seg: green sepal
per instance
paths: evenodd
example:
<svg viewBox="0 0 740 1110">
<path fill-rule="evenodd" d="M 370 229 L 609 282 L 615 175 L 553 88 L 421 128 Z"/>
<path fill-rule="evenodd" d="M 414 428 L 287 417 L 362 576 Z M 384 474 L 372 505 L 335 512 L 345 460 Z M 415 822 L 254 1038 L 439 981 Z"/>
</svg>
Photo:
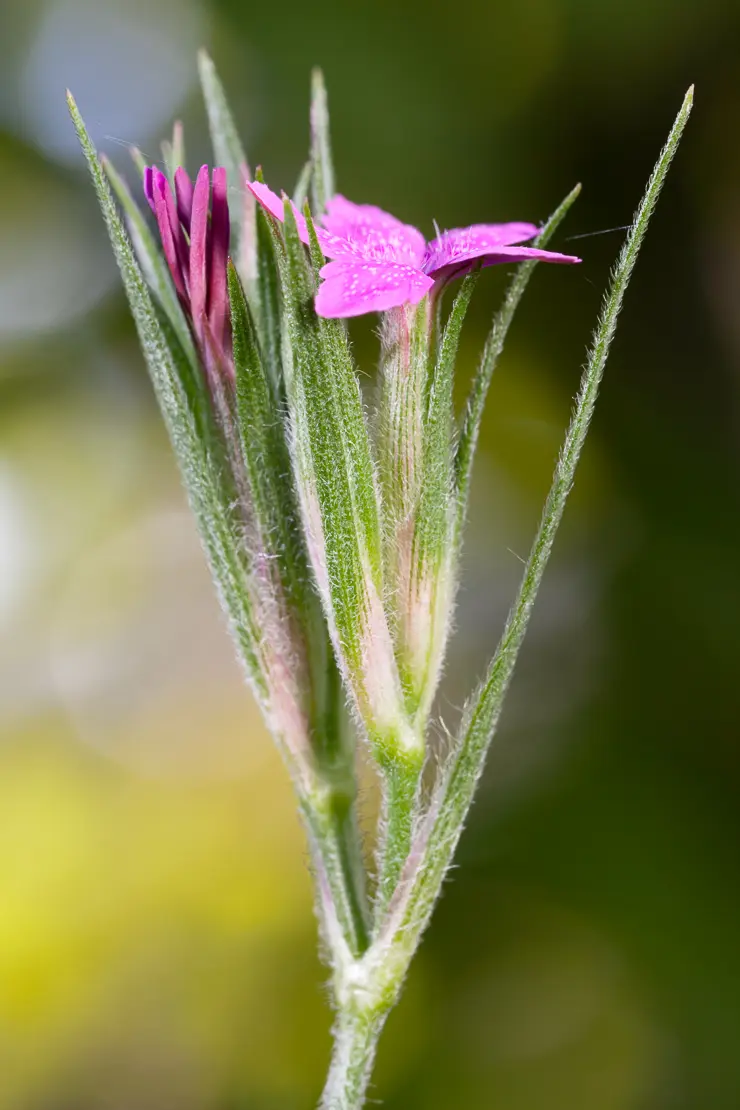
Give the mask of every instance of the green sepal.
<svg viewBox="0 0 740 1110">
<path fill-rule="evenodd" d="M 453 389 L 460 334 L 477 278 L 477 272 L 466 277 L 454 301 L 440 341 L 424 405 L 419 480 L 414 504 L 409 509 L 413 533 L 405 600 L 399 599 L 397 651 L 409 710 L 420 718 L 420 723 L 425 727 L 439 680 L 454 607 L 457 559 L 452 537 L 455 521 L 456 498 L 454 484 L 454 422 Z"/>
<path fill-rule="evenodd" d="M 398 588 L 396 561 L 399 554 L 400 532 L 406 536 L 405 542 L 411 544 L 413 537 L 413 526 L 424 477 L 422 470 L 425 408 L 429 385 L 431 354 L 430 302 L 427 296 L 417 305 L 406 304 L 382 313 L 380 388 L 376 429 L 376 449 L 383 504 L 384 560 L 389 594 L 393 595 Z"/>
</svg>

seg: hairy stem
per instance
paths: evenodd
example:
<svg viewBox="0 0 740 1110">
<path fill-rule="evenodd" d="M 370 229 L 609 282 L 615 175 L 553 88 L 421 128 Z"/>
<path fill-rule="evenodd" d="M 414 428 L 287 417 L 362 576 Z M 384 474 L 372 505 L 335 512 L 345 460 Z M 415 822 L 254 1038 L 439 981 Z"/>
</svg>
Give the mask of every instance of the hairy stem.
<svg viewBox="0 0 740 1110">
<path fill-rule="evenodd" d="M 339 1016 L 334 1033 L 335 1039 L 333 1055 L 327 1080 L 320 1105 L 320 1110 L 359 1110 L 363 1106 L 375 1057 L 377 1044 L 385 1018 L 385 1013 L 348 1011 Z"/>
</svg>

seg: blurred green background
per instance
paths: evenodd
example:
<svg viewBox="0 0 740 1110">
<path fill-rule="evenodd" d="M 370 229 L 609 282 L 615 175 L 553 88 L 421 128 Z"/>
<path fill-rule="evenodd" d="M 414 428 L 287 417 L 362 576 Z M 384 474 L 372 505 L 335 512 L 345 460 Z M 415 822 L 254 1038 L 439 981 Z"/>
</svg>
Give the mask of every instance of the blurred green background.
<svg viewBox="0 0 740 1110">
<path fill-rule="evenodd" d="M 1 0 L 0 42 L 0 1110 L 287 1110 L 314 1105 L 327 1061 L 329 1020 L 301 834 L 285 778 L 231 657 L 65 107 L 62 91 L 71 85 L 96 142 L 130 175 L 129 142 L 153 157 L 176 116 L 185 120 L 191 166 L 209 157 L 196 80 L 195 49 L 208 45 L 226 81 L 250 156 L 274 187 L 291 187 L 306 154 L 309 67 L 323 65 L 329 86 L 339 186 L 353 199 L 378 203 L 425 229 L 498 219 L 542 220 L 577 179 L 585 189 L 555 246 L 583 254 L 581 268 L 538 270 L 494 381 L 477 470 L 458 621 L 440 712 L 449 722 L 494 647 L 539 513 L 609 269 L 643 186 L 689 83 L 696 82 L 696 108 L 631 286 L 589 445 L 458 863 L 381 1049 L 373 1095 L 390 1110 L 736 1110 L 740 1105 L 740 144 L 740 8 L 735 0 L 510 0 L 245 3 L 235 0 Z M 501 269 L 485 273 L 467 331 L 462 370 L 470 373 L 507 275 Z M 357 354 L 369 374 L 376 354 L 372 323 L 356 328 Z"/>
</svg>

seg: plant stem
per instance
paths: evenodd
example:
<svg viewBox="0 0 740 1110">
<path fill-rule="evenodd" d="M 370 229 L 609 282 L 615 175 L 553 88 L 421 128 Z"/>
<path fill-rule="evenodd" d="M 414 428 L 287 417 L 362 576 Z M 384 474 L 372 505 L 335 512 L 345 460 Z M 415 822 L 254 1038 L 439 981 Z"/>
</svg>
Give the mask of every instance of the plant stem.
<svg viewBox="0 0 740 1110">
<path fill-rule="evenodd" d="M 374 1062 L 377 1044 L 386 1014 L 375 1011 L 369 1013 L 351 1011 L 340 1014 L 334 1033 L 335 1039 L 333 1055 L 327 1080 L 320 1105 L 320 1110 L 359 1110 L 363 1105 Z"/>
</svg>

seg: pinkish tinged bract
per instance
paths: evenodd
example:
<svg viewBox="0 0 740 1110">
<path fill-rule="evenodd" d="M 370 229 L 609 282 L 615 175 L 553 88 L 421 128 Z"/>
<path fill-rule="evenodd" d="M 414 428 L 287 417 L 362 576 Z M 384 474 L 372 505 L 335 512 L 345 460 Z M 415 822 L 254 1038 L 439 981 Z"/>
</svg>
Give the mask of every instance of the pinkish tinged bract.
<svg viewBox="0 0 740 1110">
<path fill-rule="evenodd" d="M 372 205 L 358 205 L 337 194 L 329 199 L 317 235 L 322 251 L 330 260 L 319 272 L 322 279 L 315 301 L 316 314 L 325 317 L 349 317 L 420 302 L 425 294 L 470 271 L 477 263 L 484 266 L 529 260 L 569 264 L 581 262 L 578 257 L 517 245 L 535 237 L 540 230 L 531 223 L 482 224 L 446 231 L 428 243 L 419 230 Z M 279 221 L 284 217 L 283 201 L 261 182 L 247 182 L 248 187 L 263 207 Z M 298 231 L 303 242 L 308 243 L 306 220 L 296 211 Z"/>
<path fill-rule="evenodd" d="M 233 377 L 231 350 L 231 330 L 227 284 L 227 268 L 230 234 L 226 170 L 217 166 L 212 171 L 212 187 L 208 165 L 200 167 L 194 186 L 186 171 L 180 167 L 174 173 L 174 196 L 167 176 L 155 167 L 146 167 L 144 174 L 144 192 L 157 220 L 164 253 L 179 299 L 190 323 L 209 374 L 220 369 Z"/>
</svg>

